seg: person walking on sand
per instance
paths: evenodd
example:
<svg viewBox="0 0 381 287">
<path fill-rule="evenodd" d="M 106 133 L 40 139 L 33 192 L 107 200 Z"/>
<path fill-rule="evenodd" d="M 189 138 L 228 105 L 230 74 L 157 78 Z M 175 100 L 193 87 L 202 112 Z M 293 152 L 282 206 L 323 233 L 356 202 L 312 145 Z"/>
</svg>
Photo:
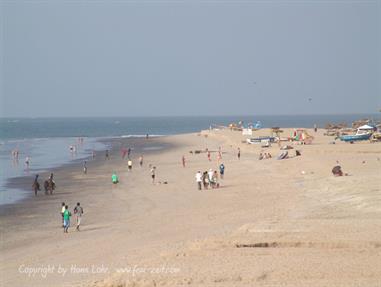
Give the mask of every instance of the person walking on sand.
<svg viewBox="0 0 381 287">
<path fill-rule="evenodd" d="M 212 178 L 213 180 L 212 179 L 213 184 L 213 188 L 219 188 L 218 178 L 218 174 L 216 170 L 215 172 L 214 170 Z"/>
<path fill-rule="evenodd" d="M 114 171 L 111 178 L 112 180 L 112 182 L 114 185 L 118 183 L 119 182 L 118 177 Z"/>
<path fill-rule="evenodd" d="M 238 152 L 237 155 L 239 161 L 241 156 L 241 151 L 239 147 L 238 148 Z"/>
<path fill-rule="evenodd" d="M 63 215 L 64 221 L 64 233 L 68 233 L 68 229 L 70 225 L 70 221 L 71 213 L 68 208 L 68 205 L 65 205 L 65 210 Z"/>
<path fill-rule="evenodd" d="M 203 177 L 200 171 L 198 171 L 195 176 L 198 188 L 198 190 L 202 190 L 202 177 Z"/>
<path fill-rule="evenodd" d="M 139 158 L 139 164 L 141 168 L 143 165 L 143 156 L 142 154 Z"/>
<path fill-rule="evenodd" d="M 208 177 L 208 173 L 209 172 L 205 171 L 204 170 L 202 178 L 203 182 L 204 189 L 208 189 L 209 182 Z"/>
<path fill-rule="evenodd" d="M 65 202 L 62 202 L 61 211 L 60 211 L 62 219 L 62 227 L 64 227 L 64 218 L 65 206 Z"/>
<path fill-rule="evenodd" d="M 184 154 L 182 157 L 182 165 L 185 169 L 186 164 L 186 160 Z"/>
<path fill-rule="evenodd" d="M 223 179 L 224 177 L 224 175 L 225 167 L 223 163 L 221 163 L 219 167 L 220 174 L 220 178 Z"/>
<path fill-rule="evenodd" d="M 105 153 L 105 159 L 108 160 L 109 160 L 109 150 L 106 150 Z"/>
<path fill-rule="evenodd" d="M 87 174 L 87 161 L 84 161 L 83 166 L 83 173 L 86 174 Z"/>
<path fill-rule="evenodd" d="M 83 208 L 81 207 L 79 201 L 74 209 L 74 213 L 76 216 L 76 224 L 77 222 L 76 230 L 79 231 L 80 231 L 81 218 L 84 212 L 83 213 Z"/>
<path fill-rule="evenodd" d="M 151 170 L 152 185 L 153 184 L 155 184 L 156 171 L 156 167 L 154 165 Z"/>
<path fill-rule="evenodd" d="M 209 169 L 208 176 L 209 187 L 212 188 L 213 188 L 213 170 L 211 169 Z"/>
<path fill-rule="evenodd" d="M 131 173 L 132 169 L 132 161 L 133 160 L 129 159 L 127 165 L 128 163 L 128 169 Z"/>
<path fill-rule="evenodd" d="M 39 174 L 38 176 L 38 173 L 35 177 L 34 181 L 32 185 L 33 191 L 34 189 L 35 196 L 37 196 L 37 193 L 40 189 L 40 185 L 38 181 Z"/>
<path fill-rule="evenodd" d="M 131 148 L 128 148 L 127 154 L 128 158 L 130 158 L 131 150 Z"/>
<path fill-rule="evenodd" d="M 222 156 L 221 151 L 219 151 L 217 156 L 217 160 L 218 164 L 222 159 Z"/>
<path fill-rule="evenodd" d="M 209 161 L 211 161 L 211 155 L 210 151 L 207 151 L 208 162 Z"/>
</svg>

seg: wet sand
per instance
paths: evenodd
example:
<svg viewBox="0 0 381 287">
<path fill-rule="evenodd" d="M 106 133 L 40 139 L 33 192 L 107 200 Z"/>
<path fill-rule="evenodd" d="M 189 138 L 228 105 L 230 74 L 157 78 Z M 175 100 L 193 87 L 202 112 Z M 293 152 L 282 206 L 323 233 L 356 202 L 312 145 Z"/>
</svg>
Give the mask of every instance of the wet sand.
<svg viewBox="0 0 381 287">
<path fill-rule="evenodd" d="M 317 132 L 308 131 L 316 138 L 312 145 L 297 146 L 303 155 L 279 161 L 274 158 L 258 161 L 260 150 L 268 151 L 275 157 L 280 151 L 276 144 L 266 150 L 257 145 L 248 145 L 241 142 L 245 139 L 239 132 L 221 130 L 151 139 L 169 146 L 164 150 L 145 152 L 144 167 L 138 167 L 137 154 L 133 154 L 134 167 L 132 172 L 127 172 L 127 161 L 122 161 L 117 146 L 111 153 L 111 160 L 100 159 L 89 163 L 87 176 L 81 173 L 81 167 L 68 167 L 55 172 L 58 187 L 54 196 L 39 196 L 1 210 L 1 286 L 275 286 L 380 286 L 381 272 L 381 144 L 357 143 L 353 145 L 341 142 L 329 144 L 334 138 L 323 136 L 324 129 Z M 197 191 L 195 172 L 218 168 L 217 153 L 212 152 L 212 162 L 208 161 L 205 153 L 190 155 L 189 150 L 202 150 L 207 147 L 215 152 L 221 145 L 223 153 L 222 160 L 226 167 L 225 179 L 220 180 L 221 189 Z M 75 217 L 67 235 L 61 229 L 60 206 L 62 201 L 68 202 L 71 211 L 78 200 L 85 210 L 81 232 L 75 232 Z M 331 170 L 337 160 L 349 177 L 332 177 Z M 149 164 L 157 165 L 157 184 L 151 184 Z M 120 177 L 120 184 L 112 186 L 110 176 L 114 169 Z M 253 135 L 269 135 L 269 130 L 260 130 Z M 187 165 L 184 169 L 181 164 L 182 154 L 186 157 Z M 237 147 L 242 151 L 241 161 L 237 157 Z M 26 271 L 37 272 L 29 277 Z M 286 130 L 284 134 L 290 134 L 293 130 Z M 37 267 L 52 268 L 42 270 Z"/>
</svg>

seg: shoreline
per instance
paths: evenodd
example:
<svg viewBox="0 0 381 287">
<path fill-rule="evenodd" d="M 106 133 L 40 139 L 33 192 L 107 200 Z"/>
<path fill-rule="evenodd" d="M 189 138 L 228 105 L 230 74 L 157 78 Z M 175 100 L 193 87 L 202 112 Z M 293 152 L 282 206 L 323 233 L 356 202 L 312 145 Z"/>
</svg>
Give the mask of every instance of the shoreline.
<svg viewBox="0 0 381 287">
<path fill-rule="evenodd" d="M 68 162 L 52 167 L 47 166 L 40 168 L 36 171 L 32 170 L 29 171 L 29 175 L 22 175 L 5 179 L 3 187 L 9 192 L 16 192 L 22 194 L 19 196 L 17 195 L 10 203 L 0 203 L 1 208 L 0 210 L 0 214 L 2 213 L 2 209 L 8 206 L 20 203 L 29 197 L 34 197 L 34 195 L 31 187 L 36 174 L 40 174 L 39 180 L 41 189 L 38 193 L 38 196 L 44 195 L 43 184 L 44 179 L 48 177 L 51 172 L 56 173 L 62 171 L 74 169 L 76 167 L 80 170 L 82 170 L 82 164 L 85 160 L 87 163 L 94 162 L 99 163 L 99 157 L 108 149 L 115 143 L 122 141 L 127 145 L 136 141 L 145 141 L 145 136 L 138 137 L 134 136 L 107 137 L 95 138 L 89 139 L 97 142 L 102 143 L 103 147 L 99 149 L 94 150 L 97 155 L 94 159 L 91 154 L 80 158 L 73 158 Z M 149 140 L 166 136 L 153 135 Z"/>
</svg>

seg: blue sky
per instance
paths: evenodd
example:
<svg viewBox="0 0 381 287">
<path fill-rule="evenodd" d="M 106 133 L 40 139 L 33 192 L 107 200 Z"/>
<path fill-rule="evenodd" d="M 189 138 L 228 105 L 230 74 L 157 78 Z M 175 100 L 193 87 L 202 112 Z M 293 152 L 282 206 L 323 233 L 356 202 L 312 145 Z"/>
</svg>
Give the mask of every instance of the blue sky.
<svg viewBox="0 0 381 287">
<path fill-rule="evenodd" d="M 274 114 L 377 113 L 381 107 L 381 1 L 182 1 L 93 1 L 5 1 L 1 3 L 1 83 L 0 113 L 4 116 L 124 116 Z"/>
</svg>

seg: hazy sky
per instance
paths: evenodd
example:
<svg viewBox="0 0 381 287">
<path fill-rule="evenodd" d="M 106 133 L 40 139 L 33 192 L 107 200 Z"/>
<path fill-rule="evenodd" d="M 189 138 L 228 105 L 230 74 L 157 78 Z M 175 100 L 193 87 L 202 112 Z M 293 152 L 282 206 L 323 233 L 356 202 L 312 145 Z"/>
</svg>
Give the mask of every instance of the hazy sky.
<svg viewBox="0 0 381 287">
<path fill-rule="evenodd" d="M 1 34 L 1 81 L 0 116 L 127 116 L 174 115 L 302 114 L 309 113 L 377 113 L 381 106 L 381 1 L 208 1 L 204 2 L 192 1 L 175 2 L 171 1 L 42 1 L 0 0 Z"/>
</svg>

